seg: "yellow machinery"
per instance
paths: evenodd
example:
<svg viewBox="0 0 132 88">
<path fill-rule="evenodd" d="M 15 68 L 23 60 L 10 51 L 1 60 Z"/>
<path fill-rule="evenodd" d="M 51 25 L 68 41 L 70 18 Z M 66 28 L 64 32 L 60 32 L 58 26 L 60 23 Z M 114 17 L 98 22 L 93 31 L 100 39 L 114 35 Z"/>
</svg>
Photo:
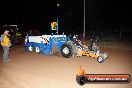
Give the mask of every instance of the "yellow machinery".
<svg viewBox="0 0 132 88">
<path fill-rule="evenodd" d="M 63 57 L 68 58 L 75 56 L 79 57 L 82 56 L 87 56 L 91 57 L 95 59 L 97 59 L 98 62 L 101 63 L 110 56 L 106 53 L 100 51 L 98 46 L 97 49 L 95 51 L 91 50 L 89 50 L 89 48 L 81 43 L 81 41 L 77 39 L 75 39 L 70 41 L 69 41 L 65 44 L 63 44 L 61 49 L 61 53 Z"/>
<path fill-rule="evenodd" d="M 90 51 L 87 46 L 83 45 L 80 40 L 77 40 L 79 44 L 79 45 L 82 47 L 77 49 L 78 51 L 77 55 L 76 56 L 78 57 L 83 56 L 87 56 L 97 59 L 98 62 L 101 63 L 105 60 L 104 59 L 110 58 L 108 57 L 110 56 L 106 53 L 102 52 L 98 49 L 97 51 Z"/>
</svg>

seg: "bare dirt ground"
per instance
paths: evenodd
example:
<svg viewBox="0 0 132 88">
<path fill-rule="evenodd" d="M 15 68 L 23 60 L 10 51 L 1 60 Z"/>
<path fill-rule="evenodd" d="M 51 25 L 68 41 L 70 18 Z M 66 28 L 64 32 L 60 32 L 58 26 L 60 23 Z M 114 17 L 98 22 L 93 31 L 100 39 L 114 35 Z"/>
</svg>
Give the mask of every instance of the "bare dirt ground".
<svg viewBox="0 0 132 88">
<path fill-rule="evenodd" d="M 111 55 L 109 59 L 106 60 L 102 63 L 98 63 L 95 59 L 88 57 L 81 57 L 79 58 L 75 57 L 70 59 L 66 59 L 60 56 L 45 56 L 37 53 L 27 52 L 24 51 L 24 47 L 22 46 L 15 46 L 17 47 L 12 47 L 10 57 L 12 60 L 8 63 L 2 63 L 1 59 L 0 62 L 0 88 L 132 88 L 132 83 L 128 84 L 87 84 L 83 86 L 79 86 L 76 81 L 76 77 L 77 69 L 79 65 L 82 65 L 88 74 L 93 74 L 91 73 L 98 74 L 128 74 L 132 75 L 132 50 L 113 49 L 107 48 L 102 48 L 101 50 L 108 52 Z M 0 59 L 2 56 L 2 50 L 0 50 Z"/>
</svg>

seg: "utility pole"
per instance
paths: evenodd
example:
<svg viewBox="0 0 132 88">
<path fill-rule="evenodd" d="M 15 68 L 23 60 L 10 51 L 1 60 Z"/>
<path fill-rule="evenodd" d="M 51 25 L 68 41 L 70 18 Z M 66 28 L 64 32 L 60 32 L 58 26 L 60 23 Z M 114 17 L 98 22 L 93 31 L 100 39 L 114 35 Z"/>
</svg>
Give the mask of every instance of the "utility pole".
<svg viewBox="0 0 132 88">
<path fill-rule="evenodd" d="M 83 33 L 83 42 L 85 39 L 85 0 L 84 1 L 84 18 L 83 22 L 84 20 L 83 24 L 84 22 Z"/>
<path fill-rule="evenodd" d="M 56 32 L 58 36 L 58 29 L 59 25 L 58 20 L 58 9 L 57 10 L 57 24 L 56 28 L 57 32 Z M 59 9 L 60 4 L 58 3 L 57 2 L 57 6 Z"/>
<path fill-rule="evenodd" d="M 57 24 L 56 28 L 57 32 L 56 32 L 58 36 L 58 26 L 59 28 L 58 17 L 57 19 Z"/>
</svg>

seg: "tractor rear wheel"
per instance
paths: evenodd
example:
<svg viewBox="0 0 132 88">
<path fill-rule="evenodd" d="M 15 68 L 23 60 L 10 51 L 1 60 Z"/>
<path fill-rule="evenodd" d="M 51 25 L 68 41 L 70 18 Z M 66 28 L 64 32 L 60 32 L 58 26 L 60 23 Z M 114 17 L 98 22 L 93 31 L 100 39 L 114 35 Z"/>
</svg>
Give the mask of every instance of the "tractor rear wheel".
<svg viewBox="0 0 132 88">
<path fill-rule="evenodd" d="M 63 57 L 68 58 L 72 57 L 73 55 L 73 50 L 71 45 L 69 44 L 63 44 L 61 48 L 61 53 Z"/>
</svg>

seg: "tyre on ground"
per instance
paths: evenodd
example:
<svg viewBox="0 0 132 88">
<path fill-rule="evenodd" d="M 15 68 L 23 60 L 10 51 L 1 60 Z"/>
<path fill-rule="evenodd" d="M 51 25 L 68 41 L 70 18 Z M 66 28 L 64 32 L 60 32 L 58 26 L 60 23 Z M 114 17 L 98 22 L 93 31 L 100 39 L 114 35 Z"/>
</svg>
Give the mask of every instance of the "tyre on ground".
<svg viewBox="0 0 132 88">
<path fill-rule="evenodd" d="M 97 59 L 97 60 L 99 63 L 103 63 L 104 59 L 103 58 L 99 56 Z"/>
<path fill-rule="evenodd" d="M 63 44 L 61 48 L 61 55 L 66 58 L 69 58 L 73 56 L 73 50 L 71 45 L 69 44 Z"/>
</svg>

